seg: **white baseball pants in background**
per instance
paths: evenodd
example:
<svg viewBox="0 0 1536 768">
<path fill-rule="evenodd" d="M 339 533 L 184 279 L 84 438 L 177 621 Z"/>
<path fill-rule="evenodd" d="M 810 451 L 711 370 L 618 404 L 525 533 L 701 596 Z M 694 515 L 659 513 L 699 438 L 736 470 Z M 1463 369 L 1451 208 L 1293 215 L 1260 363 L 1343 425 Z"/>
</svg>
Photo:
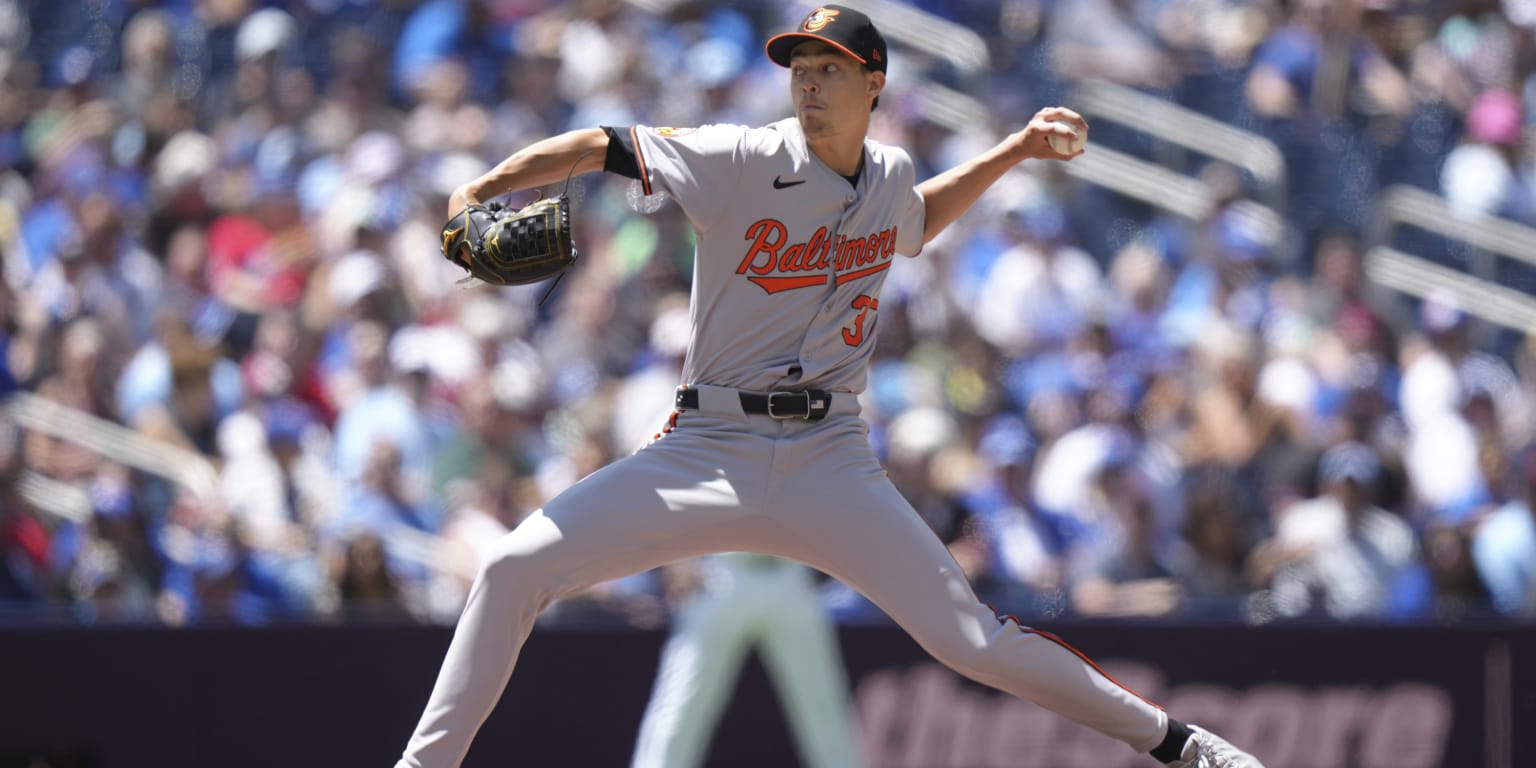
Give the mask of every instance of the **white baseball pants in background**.
<svg viewBox="0 0 1536 768">
<path fill-rule="evenodd" d="M 695 768 L 702 764 L 720 716 L 729 704 L 747 654 L 756 649 L 781 703 L 806 768 L 858 768 L 867 764 L 861 756 L 844 669 L 834 630 L 809 571 L 796 563 L 760 555 L 735 553 L 707 558 L 700 565 L 704 581 L 674 618 L 673 630 L 663 650 L 654 687 L 640 727 L 631 768 Z"/>
</svg>

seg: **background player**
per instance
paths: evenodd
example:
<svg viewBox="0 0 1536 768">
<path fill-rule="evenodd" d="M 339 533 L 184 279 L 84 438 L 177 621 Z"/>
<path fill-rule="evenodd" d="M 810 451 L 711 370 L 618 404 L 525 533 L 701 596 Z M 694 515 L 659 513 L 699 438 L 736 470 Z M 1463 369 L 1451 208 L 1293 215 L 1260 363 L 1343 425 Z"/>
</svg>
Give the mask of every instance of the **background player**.
<svg viewBox="0 0 1536 768">
<path fill-rule="evenodd" d="M 536 616 L 552 600 L 603 580 L 716 551 L 752 550 L 802 561 L 857 587 L 942 662 L 973 679 L 1026 698 L 1174 765 L 1248 768 L 1259 763 L 1212 734 L 1185 725 L 1115 681 L 1055 637 L 1000 618 L 979 602 L 953 558 L 888 480 L 869 442 L 856 395 L 865 387 L 884 274 L 895 254 L 915 255 L 1010 168 L 1027 158 L 1069 159 L 1048 146 L 1049 136 L 1071 137 L 1087 125 L 1070 109 L 1040 110 L 1026 127 L 970 161 L 918 185 L 907 153 L 867 139 L 870 115 L 886 82 L 887 46 L 866 15 L 847 8 L 826 5 L 811 12 L 797 30 L 769 40 L 768 56 L 789 69 L 795 116 L 760 128 L 708 126 L 695 130 L 636 128 L 575 130 L 517 152 L 450 197 L 450 212 L 507 192 L 555 183 L 571 171 L 611 170 L 672 194 L 697 230 L 689 353 L 668 433 L 644 449 L 593 474 L 560 495 L 502 539 L 483 563 L 426 708 L 399 764 L 411 768 L 457 765 L 505 686 Z"/>
<path fill-rule="evenodd" d="M 650 700 L 641 723 L 632 768 L 692 768 L 701 764 L 748 652 L 756 649 L 772 682 L 804 764 L 812 768 L 855 768 L 863 765 L 835 629 L 820 601 L 814 578 L 807 568 L 782 559 L 749 553 L 729 553 L 699 559 L 680 566 L 691 572 L 696 569 L 700 583 L 675 616 L 672 632 L 663 651 Z"/>
</svg>

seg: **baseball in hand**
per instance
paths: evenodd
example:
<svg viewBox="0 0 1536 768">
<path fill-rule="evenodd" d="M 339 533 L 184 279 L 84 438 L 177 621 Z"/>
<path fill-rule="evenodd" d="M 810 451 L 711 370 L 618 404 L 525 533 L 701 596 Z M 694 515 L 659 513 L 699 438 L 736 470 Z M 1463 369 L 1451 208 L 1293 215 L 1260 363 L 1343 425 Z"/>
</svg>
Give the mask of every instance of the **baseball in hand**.
<svg viewBox="0 0 1536 768">
<path fill-rule="evenodd" d="M 1056 152 L 1069 155 L 1077 153 L 1086 147 L 1087 139 L 1086 133 L 1073 124 L 1060 121 L 1053 121 L 1052 125 L 1063 125 L 1070 129 L 1073 135 L 1069 138 L 1056 133 L 1047 134 L 1047 143 Z"/>
</svg>

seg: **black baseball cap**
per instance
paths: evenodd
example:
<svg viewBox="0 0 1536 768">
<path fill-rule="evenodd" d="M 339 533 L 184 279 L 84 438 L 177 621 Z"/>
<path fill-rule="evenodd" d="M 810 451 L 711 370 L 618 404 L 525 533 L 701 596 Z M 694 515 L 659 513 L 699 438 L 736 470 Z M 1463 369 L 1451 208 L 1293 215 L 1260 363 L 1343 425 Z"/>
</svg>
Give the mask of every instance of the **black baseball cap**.
<svg viewBox="0 0 1536 768">
<path fill-rule="evenodd" d="M 801 43 L 813 40 L 826 43 L 853 57 L 871 70 L 885 72 L 887 68 L 887 47 L 884 39 L 865 13 L 839 5 L 825 5 L 812 10 L 795 31 L 776 35 L 767 41 L 765 48 L 770 60 L 781 66 L 789 66 L 792 50 Z"/>
</svg>

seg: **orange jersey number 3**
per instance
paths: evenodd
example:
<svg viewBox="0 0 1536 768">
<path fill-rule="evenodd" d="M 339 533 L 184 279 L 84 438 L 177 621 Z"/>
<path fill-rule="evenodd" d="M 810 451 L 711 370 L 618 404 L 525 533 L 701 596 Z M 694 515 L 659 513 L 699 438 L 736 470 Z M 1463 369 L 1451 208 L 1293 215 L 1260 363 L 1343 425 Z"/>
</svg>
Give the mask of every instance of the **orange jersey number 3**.
<svg viewBox="0 0 1536 768">
<path fill-rule="evenodd" d="M 878 299 L 867 295 L 859 295 L 852 301 L 851 308 L 860 311 L 854 319 L 853 326 L 842 328 L 842 337 L 848 346 L 856 347 L 862 344 L 865 339 L 865 319 L 869 312 L 878 309 Z"/>
</svg>

